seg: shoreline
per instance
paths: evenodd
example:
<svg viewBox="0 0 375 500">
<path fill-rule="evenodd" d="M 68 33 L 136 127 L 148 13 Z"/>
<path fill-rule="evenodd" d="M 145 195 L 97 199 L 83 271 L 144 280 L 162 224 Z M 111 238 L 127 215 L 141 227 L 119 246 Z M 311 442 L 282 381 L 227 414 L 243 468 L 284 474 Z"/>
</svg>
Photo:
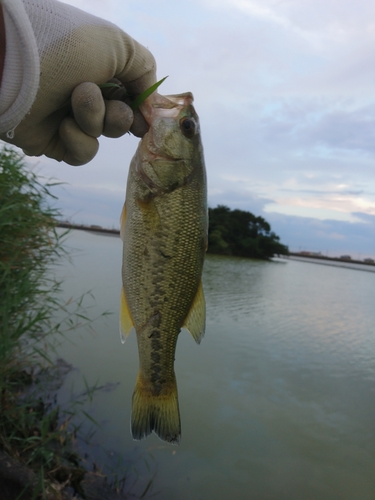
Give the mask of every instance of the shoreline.
<svg viewBox="0 0 375 500">
<path fill-rule="evenodd" d="M 302 260 L 307 259 L 315 261 L 329 261 L 338 263 L 343 264 L 358 264 L 373 267 L 375 268 L 375 263 L 367 262 L 363 260 L 359 260 L 348 258 L 333 257 L 313 255 L 304 254 L 299 252 L 289 252 L 289 257 L 296 257 Z"/>
<path fill-rule="evenodd" d="M 88 226 L 83 224 L 75 224 L 67 222 L 57 222 L 57 227 L 69 229 L 83 230 L 93 232 L 97 232 L 107 234 L 115 235 L 119 235 L 121 230 L 117 229 L 107 229 L 97 225 L 92 225 Z"/>
<path fill-rule="evenodd" d="M 289 256 L 280 255 L 279 257 L 283 259 L 287 259 L 291 257 L 294 260 L 298 260 L 329 265 L 329 263 L 341 264 L 344 268 L 350 268 L 352 264 L 357 265 L 365 266 L 369 268 L 368 270 L 375 271 L 375 262 L 366 262 L 362 260 L 350 259 L 345 259 L 338 257 L 331 257 L 320 255 L 310 255 L 298 252 L 289 252 Z M 120 229 L 110 229 L 104 228 L 98 225 L 93 225 L 77 224 L 66 222 L 58 222 L 57 227 L 80 230 L 118 236 L 120 233 Z"/>
<path fill-rule="evenodd" d="M 375 272 L 375 265 L 370 263 L 362 262 L 364 261 L 345 260 L 338 258 L 318 258 L 311 256 L 302 255 L 293 253 L 293 255 L 281 257 L 285 260 L 290 260 L 299 262 L 310 263 L 318 265 L 323 265 L 332 267 L 348 269 L 367 272 Z"/>
</svg>

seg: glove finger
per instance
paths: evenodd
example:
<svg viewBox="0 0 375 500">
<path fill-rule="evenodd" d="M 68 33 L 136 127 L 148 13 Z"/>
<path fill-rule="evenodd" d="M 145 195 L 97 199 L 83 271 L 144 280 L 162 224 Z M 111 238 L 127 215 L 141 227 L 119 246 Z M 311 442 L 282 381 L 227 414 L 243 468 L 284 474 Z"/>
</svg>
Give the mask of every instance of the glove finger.
<svg viewBox="0 0 375 500">
<path fill-rule="evenodd" d="M 122 33 L 121 48 L 126 47 L 127 53 L 126 60 L 120 58 L 118 62 L 122 61 L 122 65 L 119 64 L 118 69 L 114 77 L 121 81 L 125 86 L 126 90 L 129 95 L 138 95 L 156 83 L 156 62 L 154 57 L 149 50 L 125 33 Z"/>
<path fill-rule="evenodd" d="M 134 117 L 132 126 L 130 128 L 130 132 L 137 137 L 142 138 L 146 133 L 149 129 L 149 126 L 147 122 L 142 114 L 139 110 L 140 109 L 136 109 L 134 112 Z"/>
<path fill-rule="evenodd" d="M 103 98 L 100 89 L 96 84 L 89 82 L 85 82 L 78 85 L 73 91 L 71 98 L 71 104 L 75 120 L 83 131 L 88 135 L 94 137 L 98 137 L 102 134 L 103 128 L 103 124 L 106 110 Z"/>
<path fill-rule="evenodd" d="M 125 81 L 120 79 L 125 86 L 127 93 L 134 96 L 140 94 L 156 83 L 156 72 L 154 68 L 135 80 L 131 81 Z"/>
<path fill-rule="evenodd" d="M 130 107 L 123 102 L 116 100 L 105 100 L 105 109 L 106 109 L 104 121 L 103 134 L 104 136 L 112 138 L 117 138 L 123 135 L 128 132 L 133 123 L 133 112 Z"/>
<path fill-rule="evenodd" d="M 132 112 L 132 119 L 133 123 L 125 130 L 130 131 L 133 135 L 142 138 L 149 129 L 149 125 L 138 108 Z M 126 93 L 124 86 L 121 88 L 106 88 L 102 89 L 102 93 L 105 98 L 106 110 L 108 107 L 108 103 L 114 100 L 119 101 L 126 104 L 129 109 L 131 105 L 132 100 Z M 113 78 L 106 83 L 115 83 L 119 85 L 123 85 L 117 78 Z M 120 135 L 116 136 L 106 132 L 106 126 L 102 134 L 111 137 L 119 137 Z"/>
<path fill-rule="evenodd" d="M 97 152 L 99 147 L 99 143 L 97 139 L 84 133 L 75 120 L 71 117 L 66 117 L 61 123 L 59 130 L 60 137 L 66 149 L 63 159 L 63 161 L 71 165 L 76 166 L 82 165 L 87 163 L 93 159 Z"/>
</svg>

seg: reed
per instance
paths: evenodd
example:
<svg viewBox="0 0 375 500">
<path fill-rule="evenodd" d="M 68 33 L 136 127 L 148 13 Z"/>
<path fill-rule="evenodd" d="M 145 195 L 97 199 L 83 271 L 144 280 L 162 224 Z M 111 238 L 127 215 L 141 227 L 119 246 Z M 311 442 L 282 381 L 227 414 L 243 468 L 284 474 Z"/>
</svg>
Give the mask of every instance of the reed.
<svg viewBox="0 0 375 500">
<path fill-rule="evenodd" d="M 56 229 L 57 220 L 60 216 L 59 210 L 54 207 L 55 197 L 51 192 L 54 182 L 44 182 L 25 166 L 23 156 L 8 147 L 0 149 L 0 449 L 9 456 L 34 470 L 33 485 L 26 485 L 23 491 L 18 492 L 20 498 L 62 498 L 61 483 L 67 482 L 79 491 L 79 484 L 85 473 L 71 445 L 78 430 L 69 424 L 77 414 L 77 405 L 69 408 L 62 415 L 59 407 L 30 394 L 30 388 L 36 384 L 38 374 L 48 365 L 52 366 L 55 359 L 53 355 L 56 345 L 62 341 L 66 332 L 83 325 L 90 325 L 90 320 L 83 305 L 84 296 L 63 304 L 60 295 L 62 283 L 55 278 L 53 268 L 68 257 L 64 248 L 64 240 L 67 233 Z M 92 389 L 88 388 L 88 398 L 92 397 Z"/>
</svg>

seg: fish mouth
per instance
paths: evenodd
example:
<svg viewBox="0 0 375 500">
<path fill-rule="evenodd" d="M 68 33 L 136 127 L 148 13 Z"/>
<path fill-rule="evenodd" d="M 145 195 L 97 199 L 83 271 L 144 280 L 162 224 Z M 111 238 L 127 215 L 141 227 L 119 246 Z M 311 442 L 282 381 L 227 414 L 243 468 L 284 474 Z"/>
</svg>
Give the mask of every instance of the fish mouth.
<svg viewBox="0 0 375 500">
<path fill-rule="evenodd" d="M 140 106 L 140 110 L 150 127 L 155 116 L 170 118 L 177 118 L 179 115 L 181 110 L 191 105 L 194 99 L 192 93 L 190 92 L 179 94 L 164 96 L 154 91 Z"/>
</svg>

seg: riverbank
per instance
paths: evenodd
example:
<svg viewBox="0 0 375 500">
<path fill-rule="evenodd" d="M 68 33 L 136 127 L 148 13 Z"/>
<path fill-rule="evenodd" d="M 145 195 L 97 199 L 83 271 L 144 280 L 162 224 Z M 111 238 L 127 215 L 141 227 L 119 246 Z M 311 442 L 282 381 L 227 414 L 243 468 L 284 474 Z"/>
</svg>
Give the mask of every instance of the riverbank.
<svg viewBox="0 0 375 500">
<path fill-rule="evenodd" d="M 324 265 L 328 265 L 337 267 L 341 267 L 351 269 L 367 271 L 371 272 L 375 272 L 375 263 L 367 262 L 359 260 L 337 258 L 324 256 L 308 255 L 303 254 L 294 252 L 290 252 L 288 256 L 281 256 L 281 258 L 295 260 L 312 263 Z"/>
<path fill-rule="evenodd" d="M 280 255 L 279 257 L 283 259 L 293 258 L 304 261 L 325 264 L 335 263 L 335 265 L 341 265 L 342 267 L 357 268 L 350 265 L 356 265 L 367 266 L 368 270 L 375 272 L 375 262 L 367 262 L 364 260 L 357 260 L 349 258 L 337 257 L 331 257 L 303 252 L 289 252 L 289 256 Z M 74 229 L 118 236 L 121 230 L 112 228 L 113 229 L 104 228 L 98 225 L 88 225 L 71 223 L 67 221 L 58 222 L 57 227 L 68 229 Z"/>
<path fill-rule="evenodd" d="M 321 255 L 298 252 L 289 252 L 289 256 L 294 257 L 299 257 L 303 259 L 310 259 L 326 261 L 330 261 L 342 263 L 346 263 L 361 264 L 375 267 L 375 262 L 367 262 L 364 260 L 360 260 L 352 259 L 348 256 L 340 257 L 330 257 Z"/>
<path fill-rule="evenodd" d="M 49 190 L 53 184 L 45 183 L 27 168 L 20 154 L 7 147 L 0 150 L 0 493 L 1 500 L 78 499 L 92 500 L 125 498 L 120 487 L 111 488 L 104 474 L 96 466 L 92 475 L 94 459 L 80 449 L 80 441 L 90 439 L 81 429 L 85 422 L 95 423 L 90 414 L 90 404 L 94 393 L 101 388 L 94 384 L 85 384 L 85 390 L 73 397 L 71 393 L 63 405 L 57 402 L 57 394 L 72 366 L 58 358 L 56 348 L 62 344 L 68 334 L 83 328 L 92 328 L 93 318 L 89 313 L 85 298 L 91 294 L 71 295 L 67 300 L 63 300 L 63 279 L 56 278 L 56 270 L 68 258 L 65 242 L 68 231 L 56 231 L 56 220 L 62 217 L 59 210 L 53 207 L 55 198 Z"/>
<path fill-rule="evenodd" d="M 57 227 L 68 229 L 84 230 L 85 231 L 96 232 L 104 234 L 116 235 L 116 236 L 120 234 L 120 230 L 118 229 L 110 229 L 104 228 L 98 225 L 94 225 L 74 224 L 66 221 L 62 221 L 57 223 Z"/>
</svg>

